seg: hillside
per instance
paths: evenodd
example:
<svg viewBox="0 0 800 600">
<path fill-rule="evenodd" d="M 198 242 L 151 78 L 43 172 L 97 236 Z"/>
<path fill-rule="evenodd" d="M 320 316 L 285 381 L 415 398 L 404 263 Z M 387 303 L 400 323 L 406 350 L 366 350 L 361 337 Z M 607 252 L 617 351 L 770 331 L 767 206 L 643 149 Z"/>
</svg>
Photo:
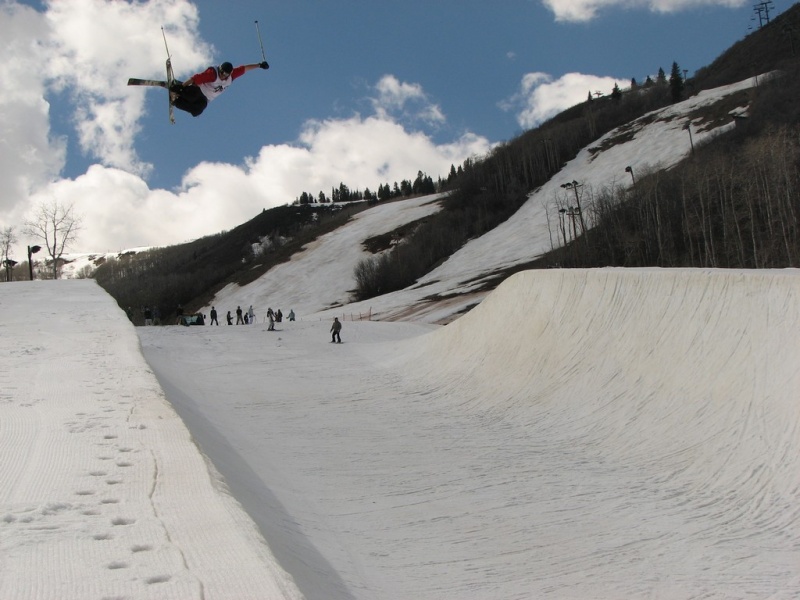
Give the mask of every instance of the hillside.
<svg viewBox="0 0 800 600">
<path fill-rule="evenodd" d="M 203 310 L 213 305 L 224 310 L 253 305 L 259 315 L 269 307 L 295 310 L 300 315 L 336 313 L 355 319 L 368 315 L 381 320 L 412 319 L 435 323 L 447 322 L 478 302 L 510 272 L 523 267 L 559 245 L 557 227 L 560 207 L 573 203 L 575 190 L 561 187 L 564 182 L 581 181 L 578 193 L 587 198 L 606 188 L 631 186 L 633 180 L 625 170 L 630 165 L 635 173 L 667 169 L 675 165 L 691 153 L 691 144 L 684 124 L 692 122 L 694 144 L 700 145 L 734 127 L 733 121 L 708 123 L 698 116 L 700 112 L 738 97 L 742 109 L 746 107 L 746 97 L 738 95 L 754 86 L 755 79 L 707 91 L 678 104 L 647 115 L 623 128 L 616 129 L 582 151 L 562 168 L 558 175 L 531 193 L 522 208 L 506 221 L 488 233 L 472 240 L 414 285 L 402 290 L 360 302 L 348 303 L 347 299 L 354 285 L 353 271 L 358 261 L 371 256 L 362 243 L 379 233 L 392 231 L 402 220 L 413 221 L 419 218 L 418 209 L 431 210 L 431 203 L 441 201 L 436 196 L 371 208 L 292 257 L 290 262 L 272 269 L 262 278 L 246 285 L 230 284 L 218 293 Z"/>
<path fill-rule="evenodd" d="M 629 90 L 618 103 L 609 98 L 571 108 L 542 126 L 498 147 L 491 155 L 468 165 L 456 180 L 446 183 L 449 196 L 440 196 L 442 210 L 430 211 L 424 228 L 392 221 L 380 226 L 381 204 L 369 209 L 373 225 L 357 234 L 344 228 L 333 235 L 346 236 L 359 255 L 329 249 L 327 272 L 337 283 L 321 295 L 310 287 L 303 298 L 296 289 L 298 281 L 320 279 L 315 270 L 298 276 L 297 270 L 308 250 L 325 244 L 319 240 L 349 219 L 350 215 L 310 233 L 307 218 L 295 225 L 277 225 L 271 213 L 262 215 L 233 231 L 158 252 L 158 259 L 132 260 L 115 283 L 109 281 L 107 266 L 96 275 L 122 306 L 158 305 L 165 316 L 181 303 L 190 310 L 207 309 L 210 305 L 257 304 L 263 312 L 267 306 L 294 306 L 305 314 L 349 304 L 354 313 L 380 312 L 380 318 L 401 318 L 413 315 L 435 321 L 448 320 L 475 303 L 513 271 L 525 267 L 560 266 L 681 266 L 776 267 L 793 265 L 797 255 L 797 219 L 783 219 L 784 210 L 792 214 L 792 207 L 766 208 L 770 215 L 753 217 L 752 199 L 737 200 L 725 214 L 725 206 L 712 206 L 705 216 L 691 206 L 650 214 L 640 209 L 669 194 L 673 202 L 684 202 L 674 188 L 686 185 L 690 167 L 699 171 L 720 159 L 706 150 L 721 133 L 730 132 L 716 147 L 724 154 L 747 138 L 772 146 L 775 126 L 797 125 L 796 93 L 797 69 L 791 38 L 785 35 L 799 20 L 796 6 L 724 53 L 717 61 L 686 82 L 690 98 L 672 105 L 665 90 Z M 351 303 L 360 293 L 353 272 L 365 258 L 394 256 L 383 269 L 392 271 L 414 269 L 399 286 L 379 289 L 380 298 Z M 283 237 L 291 242 L 277 251 L 254 257 L 252 247 L 266 237 Z M 473 272 L 474 257 L 488 253 L 497 257 L 481 272 Z M 771 86 L 764 75 L 780 66 L 781 84 Z M 762 235 L 761 247 L 744 250 L 744 239 Z M 691 186 L 699 190 L 712 184 L 695 173 Z M 370 243 L 380 237 L 393 240 L 391 250 Z M 659 175 L 679 172 L 683 182 L 674 183 Z M 744 54 L 761 57 L 755 72 L 753 62 L 739 60 Z M 776 214 L 784 231 L 783 240 L 775 236 Z M 448 304 L 441 315 L 434 305 Z M 583 227 L 598 233 L 582 236 Z M 693 166 L 681 161 L 692 155 Z M 712 239 L 726 237 L 726 246 Z M 786 247 L 782 256 L 773 246 Z M 444 236 L 454 240 L 439 245 Z M 742 126 L 731 132 L 735 120 Z M 416 234 L 425 228 L 425 240 Z M 731 161 L 745 161 L 736 154 Z"/>
</svg>

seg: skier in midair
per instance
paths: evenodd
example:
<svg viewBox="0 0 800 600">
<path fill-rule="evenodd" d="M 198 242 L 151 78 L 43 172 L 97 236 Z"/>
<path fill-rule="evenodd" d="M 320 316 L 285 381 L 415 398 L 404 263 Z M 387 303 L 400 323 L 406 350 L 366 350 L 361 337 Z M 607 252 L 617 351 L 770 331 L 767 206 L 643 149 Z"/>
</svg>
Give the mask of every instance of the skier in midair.
<svg viewBox="0 0 800 600">
<path fill-rule="evenodd" d="M 170 97 L 174 107 L 190 113 L 195 117 L 199 116 L 205 109 L 209 102 L 221 94 L 232 82 L 245 73 L 256 68 L 268 69 L 270 65 L 265 61 L 258 63 L 238 66 L 234 68 L 230 62 L 224 62 L 217 67 L 212 66 L 200 73 L 194 75 L 182 83 L 175 81 L 169 83 Z"/>
</svg>

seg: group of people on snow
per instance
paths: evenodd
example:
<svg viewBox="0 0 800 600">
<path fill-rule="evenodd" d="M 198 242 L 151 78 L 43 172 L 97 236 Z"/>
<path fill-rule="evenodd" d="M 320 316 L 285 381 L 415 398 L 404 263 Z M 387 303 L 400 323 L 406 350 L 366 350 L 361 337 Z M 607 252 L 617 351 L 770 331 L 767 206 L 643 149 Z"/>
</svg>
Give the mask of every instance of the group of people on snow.
<svg viewBox="0 0 800 600">
<path fill-rule="evenodd" d="M 255 312 L 251 304 L 245 312 L 240 305 L 235 309 L 236 324 L 256 324 Z M 270 306 L 266 313 L 269 324 L 268 330 L 273 332 L 275 324 L 282 322 L 284 316 L 281 309 L 273 310 Z M 145 325 L 158 324 L 158 309 L 145 306 L 142 310 Z M 335 317 L 330 329 L 332 343 L 341 343 L 341 334 L 342 324 L 338 317 Z M 215 306 L 211 306 L 209 325 L 219 325 L 218 318 L 218 312 Z M 232 312 L 228 310 L 226 316 L 227 325 L 234 325 Z M 182 306 L 178 305 L 176 312 L 179 324 L 184 312 Z M 288 321 L 295 321 L 296 317 L 294 312 L 291 308 L 287 316 Z M 132 311 L 128 309 L 128 316 L 132 318 Z"/>
<path fill-rule="evenodd" d="M 256 323 L 256 317 L 254 309 L 251 304 L 247 310 L 243 310 L 239 304 L 235 311 L 236 318 L 235 325 L 243 324 L 246 325 Z M 274 330 L 274 323 L 278 322 L 282 322 L 284 315 L 280 309 L 275 311 L 270 307 L 267 311 L 267 317 L 270 323 L 269 330 Z M 219 325 L 218 318 L 218 312 L 213 305 L 210 312 L 210 325 Z M 232 312 L 229 310 L 226 315 L 226 321 L 227 325 L 234 325 Z M 288 321 L 295 321 L 295 314 L 292 309 L 288 314 Z"/>
</svg>

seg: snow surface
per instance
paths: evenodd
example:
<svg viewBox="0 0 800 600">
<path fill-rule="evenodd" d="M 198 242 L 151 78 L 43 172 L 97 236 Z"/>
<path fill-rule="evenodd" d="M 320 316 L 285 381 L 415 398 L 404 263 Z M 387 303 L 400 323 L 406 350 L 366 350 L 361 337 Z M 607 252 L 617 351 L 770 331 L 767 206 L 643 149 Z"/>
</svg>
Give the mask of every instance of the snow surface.
<svg viewBox="0 0 800 600">
<path fill-rule="evenodd" d="M 3 489 L 0 598 L 306 598 L 312 599 L 555 598 L 798 598 L 800 589 L 800 271 L 534 270 L 513 276 L 470 313 L 445 327 L 409 322 L 344 322 L 342 345 L 329 343 L 329 320 L 283 322 L 271 333 L 264 325 L 136 328 L 92 280 L 18 283 L 1 287 L 5 320 L 0 330 L 6 386 L 0 396 Z M 137 348 L 137 334 L 152 374 Z"/>
<path fill-rule="evenodd" d="M 259 322 L 248 326 L 134 328 L 111 298 L 91 280 L 17 282 L 0 287 L 2 374 L 6 383 L 0 391 L 0 598 L 318 599 L 653 598 L 799 598 L 800 579 L 800 270 L 753 271 L 625 269 L 528 271 L 513 276 L 487 297 L 471 283 L 500 266 L 522 262 L 548 248 L 550 239 L 526 237 L 544 213 L 544 185 L 492 241 L 473 240 L 421 286 L 355 305 L 345 303 L 362 241 L 437 209 L 432 197 L 371 208 L 250 286 L 226 288 L 214 301 L 220 313 L 253 303 Z M 642 129 L 637 151 L 621 152 L 607 168 L 611 181 L 655 143 Z M 266 331 L 265 307 L 296 311 L 300 320 Z M 341 344 L 331 344 L 328 330 L 334 313 L 345 319 Z M 478 307 L 446 326 L 435 325 L 481 299 Z M 467 293 L 433 303 L 425 295 L 448 290 Z M 384 321 L 350 321 L 369 311 Z"/>
<path fill-rule="evenodd" d="M 1 286 L 0 375 L 4 383 L 0 396 L 0 598 L 73 599 L 302 598 L 291 579 L 276 563 L 254 524 L 230 493 L 176 414 L 142 356 L 137 334 L 122 310 L 93 280 L 20 282 Z"/>
</svg>

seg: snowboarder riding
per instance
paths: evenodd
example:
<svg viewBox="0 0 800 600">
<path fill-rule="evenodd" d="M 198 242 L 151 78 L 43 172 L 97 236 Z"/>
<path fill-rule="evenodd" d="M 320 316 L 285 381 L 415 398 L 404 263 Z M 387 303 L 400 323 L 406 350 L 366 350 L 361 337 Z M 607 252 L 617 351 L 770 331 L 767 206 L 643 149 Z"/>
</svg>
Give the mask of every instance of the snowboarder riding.
<svg viewBox="0 0 800 600">
<path fill-rule="evenodd" d="M 338 318 L 339 317 L 335 317 L 331 327 L 330 332 L 332 333 L 332 337 L 331 342 L 334 343 L 341 343 L 340 332 L 342 328 L 342 325 Z"/>
<path fill-rule="evenodd" d="M 234 68 L 230 62 L 224 62 L 218 67 L 212 66 L 200 73 L 194 75 L 182 83 L 175 81 L 169 82 L 170 98 L 172 105 L 197 117 L 204 111 L 208 103 L 219 95 L 236 79 L 245 73 L 256 68 L 268 69 L 269 65 L 265 60 L 260 63 L 241 65 Z"/>
</svg>

